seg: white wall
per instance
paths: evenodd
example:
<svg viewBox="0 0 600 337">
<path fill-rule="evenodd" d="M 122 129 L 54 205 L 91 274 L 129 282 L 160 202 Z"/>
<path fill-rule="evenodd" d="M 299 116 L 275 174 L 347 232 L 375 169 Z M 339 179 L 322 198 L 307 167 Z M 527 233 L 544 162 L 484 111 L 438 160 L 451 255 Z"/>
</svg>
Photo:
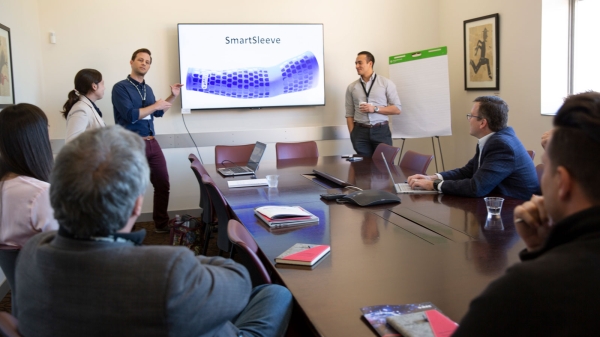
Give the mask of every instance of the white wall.
<svg viewBox="0 0 600 337">
<path fill-rule="evenodd" d="M 42 78 L 42 61 L 40 37 L 40 24 L 38 6 L 37 0 L 0 0 L 0 23 L 10 28 L 12 49 L 13 73 L 14 78 L 15 100 L 18 102 L 26 102 L 38 104 L 42 101 L 44 84 Z"/>
<path fill-rule="evenodd" d="M 477 140 L 468 135 L 468 124 L 465 115 L 470 112 L 473 99 L 478 96 L 498 93 L 510 106 L 509 125 L 513 127 L 526 148 L 536 151 L 536 164 L 540 162 L 543 151 L 540 145 L 541 134 L 551 128 L 552 118 L 540 115 L 541 61 L 541 12 L 542 0 L 502 0 L 440 0 L 440 44 L 448 46 L 451 89 L 453 138 L 441 146 L 449 149 L 447 159 L 453 162 L 452 166 L 463 165 L 473 156 Z M 499 12 L 500 20 L 500 91 L 464 91 L 463 21 Z"/>
<path fill-rule="evenodd" d="M 362 50 L 369 50 L 376 55 L 375 70 L 386 77 L 388 72 L 387 57 L 395 54 L 438 46 L 438 0 L 406 1 L 377 0 L 366 3 L 362 1 L 328 1 L 310 0 L 298 2 L 267 0 L 258 2 L 241 0 L 223 2 L 205 1 L 170 1 L 150 0 L 142 3 L 111 0 L 100 2 L 90 2 L 69 0 L 53 1 L 38 1 L 40 11 L 41 49 L 45 93 L 38 103 L 50 116 L 51 138 L 64 138 L 65 121 L 58 113 L 73 85 L 73 77 L 78 70 L 85 67 L 98 69 L 103 74 L 107 89 L 104 99 L 97 103 L 108 125 L 114 124 L 110 93 L 113 84 L 122 79 L 130 72 L 129 60 L 134 49 L 148 47 L 153 53 L 152 68 L 146 78 L 158 97 L 164 98 L 168 93 L 168 85 L 178 81 L 177 23 L 323 23 L 325 38 L 326 106 L 303 108 L 279 108 L 256 110 L 200 111 L 184 117 L 191 133 L 317 126 L 345 125 L 344 110 L 344 96 L 347 85 L 357 77 L 354 67 L 355 55 Z M 195 208 L 198 203 L 198 188 L 189 182 L 194 180 L 186 157 L 193 149 L 165 149 L 172 186 L 171 210 Z M 180 104 L 178 99 L 164 119 L 154 122 L 158 134 L 186 133 L 180 114 Z M 322 154 L 353 153 L 349 140 L 318 142 Z M 214 162 L 212 147 L 200 148 L 206 163 Z M 150 212 L 152 199 L 148 190 L 143 212 Z M 57 44 L 50 44 L 47 37 L 50 31 L 56 32 Z M 270 146 L 264 159 L 274 158 L 274 146 Z"/>
<path fill-rule="evenodd" d="M 107 88 L 105 98 L 98 102 L 108 124 L 114 124 L 110 92 L 113 84 L 122 79 L 130 72 L 128 61 L 133 50 L 144 46 L 153 51 L 154 62 L 146 79 L 159 97 L 167 96 L 168 85 L 178 80 L 177 22 L 262 23 L 323 23 L 325 35 L 326 107 L 280 108 L 253 110 L 202 111 L 186 115 L 186 121 L 191 133 L 223 131 L 257 130 L 258 138 L 262 129 L 313 126 L 344 125 L 344 92 L 347 85 L 357 77 L 352 63 L 358 50 L 370 50 L 376 57 L 375 71 L 386 77 L 388 73 L 387 56 L 444 45 L 448 46 L 450 67 L 453 136 L 441 138 L 446 169 L 462 165 L 473 155 L 476 139 L 469 136 L 465 116 L 476 96 L 494 93 L 490 91 L 465 91 L 463 80 L 463 20 L 495 13 L 500 13 L 500 94 L 511 107 L 509 121 L 527 148 L 537 151 L 537 164 L 542 152 L 539 142 L 540 134 L 551 127 L 551 117 L 540 116 L 541 8 L 542 0 L 519 1 L 515 0 L 429 0 L 415 1 L 377 0 L 369 2 L 332 0 L 326 1 L 311 0 L 296 2 L 268 0 L 257 2 L 238 0 L 223 2 L 180 0 L 171 1 L 149 0 L 143 3 L 117 1 L 89 2 L 69 0 L 0 0 L 0 22 L 12 28 L 14 67 L 17 101 L 37 104 L 49 114 L 51 139 L 64 139 L 65 123 L 59 112 L 72 86 L 74 74 L 83 67 L 96 68 L 103 73 Z M 172 184 L 171 210 L 196 208 L 198 193 L 186 157 L 193 149 L 165 149 Z M 172 110 L 156 122 L 156 131 L 160 134 L 185 133 L 178 100 Z M 353 152 L 349 140 L 319 141 L 320 152 L 325 155 Z M 431 153 L 431 141 L 427 139 L 407 140 L 406 149 Z M 213 148 L 199 146 L 205 162 L 213 162 Z M 150 190 L 146 197 L 144 212 L 151 212 Z M 57 44 L 50 44 L 48 37 L 50 31 L 56 32 Z M 270 145 L 265 160 L 274 159 L 274 147 Z M 436 171 L 432 163 L 429 172 Z"/>
</svg>

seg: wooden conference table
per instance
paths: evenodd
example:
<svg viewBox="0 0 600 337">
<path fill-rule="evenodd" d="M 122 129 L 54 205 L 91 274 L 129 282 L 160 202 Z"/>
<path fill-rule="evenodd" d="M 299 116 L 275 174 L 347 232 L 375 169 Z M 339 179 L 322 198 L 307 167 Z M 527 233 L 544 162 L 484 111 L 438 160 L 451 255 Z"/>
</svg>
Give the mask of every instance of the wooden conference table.
<svg viewBox="0 0 600 337">
<path fill-rule="evenodd" d="M 483 198 L 467 198 L 439 194 L 401 195 L 402 203 L 363 207 L 321 200 L 319 195 L 327 191 L 320 179 L 309 179 L 313 169 L 323 171 L 363 189 L 380 189 L 392 192 L 392 184 L 383 162 L 369 159 L 351 163 L 338 157 L 322 157 L 318 159 L 296 159 L 262 163 L 256 175 L 261 178 L 268 174 L 279 174 L 278 188 L 256 187 L 229 189 L 226 181 L 232 179 L 246 179 L 250 177 L 223 178 L 217 173 L 214 165 L 206 165 L 207 169 L 239 218 L 253 235 L 263 253 L 273 262 L 272 268 L 291 292 L 318 333 L 324 336 L 376 336 L 361 316 L 360 308 L 375 305 L 431 302 L 454 321 L 459 322 L 466 312 L 469 304 L 491 281 L 503 274 L 506 268 L 518 261 L 518 252 L 525 247 L 515 230 L 512 218 L 513 209 L 523 201 L 506 198 L 501 213 L 501 222 L 486 222 L 487 212 Z M 320 218 L 320 224 L 306 227 L 271 230 L 253 215 L 253 208 L 263 205 L 300 205 Z M 312 269 L 275 265 L 274 258 L 296 243 L 327 244 L 331 245 L 331 253 Z M 395 165 L 391 168 L 396 182 L 404 181 L 412 172 L 404 172 Z"/>
</svg>

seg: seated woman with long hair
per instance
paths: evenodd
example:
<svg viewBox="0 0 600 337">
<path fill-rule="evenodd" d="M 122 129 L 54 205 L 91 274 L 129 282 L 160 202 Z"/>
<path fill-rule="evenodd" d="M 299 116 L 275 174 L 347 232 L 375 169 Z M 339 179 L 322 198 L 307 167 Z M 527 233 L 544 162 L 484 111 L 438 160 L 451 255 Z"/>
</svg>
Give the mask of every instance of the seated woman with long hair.
<svg viewBox="0 0 600 337">
<path fill-rule="evenodd" d="M 49 179 L 53 164 L 53 159 L 48 130 L 48 120 L 43 111 L 34 105 L 23 103 L 16 105 L 10 106 L 0 111 L 0 265 L 9 282 L 10 286 L 14 293 L 14 270 L 16 258 L 19 251 L 29 238 L 42 231 L 57 230 L 58 224 L 53 215 L 53 211 L 49 201 Z"/>
<path fill-rule="evenodd" d="M 100 109 L 96 106 L 95 102 L 103 98 L 105 89 L 101 73 L 94 69 L 82 69 L 76 75 L 74 81 L 75 89 L 70 91 L 68 95 L 68 99 L 64 105 L 62 113 L 67 121 L 66 143 L 75 138 L 86 130 L 98 128 L 105 126 Z"/>
</svg>

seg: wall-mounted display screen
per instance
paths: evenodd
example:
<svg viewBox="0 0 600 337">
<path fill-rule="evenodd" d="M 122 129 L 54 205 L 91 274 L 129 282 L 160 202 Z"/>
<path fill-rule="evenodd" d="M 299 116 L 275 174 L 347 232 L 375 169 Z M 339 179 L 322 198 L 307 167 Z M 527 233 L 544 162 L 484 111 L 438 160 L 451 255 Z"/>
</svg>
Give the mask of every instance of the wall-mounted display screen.
<svg viewBox="0 0 600 337">
<path fill-rule="evenodd" d="M 325 105 L 323 30 L 323 24 L 178 24 L 180 74 L 181 82 L 185 85 L 182 89 L 182 109 L 220 109 Z"/>
</svg>

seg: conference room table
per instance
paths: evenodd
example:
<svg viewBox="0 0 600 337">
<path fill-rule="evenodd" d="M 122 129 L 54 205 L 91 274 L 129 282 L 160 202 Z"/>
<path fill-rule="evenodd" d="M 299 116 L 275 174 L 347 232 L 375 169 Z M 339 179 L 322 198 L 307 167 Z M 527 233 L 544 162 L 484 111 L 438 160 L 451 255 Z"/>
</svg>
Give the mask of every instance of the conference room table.
<svg viewBox="0 0 600 337">
<path fill-rule="evenodd" d="M 400 194 L 401 202 L 365 207 L 322 200 L 319 195 L 337 188 L 326 180 L 311 175 L 314 168 L 362 189 L 375 189 L 393 192 L 392 182 L 383 161 L 367 159 L 357 162 L 349 162 L 337 156 L 308 159 L 294 159 L 262 162 L 255 178 L 263 178 L 269 174 L 279 174 L 277 188 L 262 187 L 228 188 L 227 180 L 249 179 L 250 175 L 226 179 L 216 172 L 216 165 L 206 165 L 207 170 L 240 220 L 252 234 L 262 252 L 270 262 L 275 275 L 291 292 L 317 334 L 324 336 L 377 336 L 362 316 L 361 307 L 431 302 L 456 323 L 466 314 L 470 302 L 511 265 L 519 261 L 518 254 L 525 246 L 515 230 L 512 216 L 514 208 L 524 201 L 506 198 L 499 218 L 488 220 L 484 198 L 470 198 L 439 194 Z M 266 205 L 299 205 L 319 217 L 319 224 L 281 229 L 270 229 L 254 215 L 254 208 Z M 274 264 L 274 258 L 296 243 L 331 245 L 331 252 L 313 267 Z M 395 182 L 403 182 L 413 173 L 394 165 L 391 167 Z"/>
</svg>

